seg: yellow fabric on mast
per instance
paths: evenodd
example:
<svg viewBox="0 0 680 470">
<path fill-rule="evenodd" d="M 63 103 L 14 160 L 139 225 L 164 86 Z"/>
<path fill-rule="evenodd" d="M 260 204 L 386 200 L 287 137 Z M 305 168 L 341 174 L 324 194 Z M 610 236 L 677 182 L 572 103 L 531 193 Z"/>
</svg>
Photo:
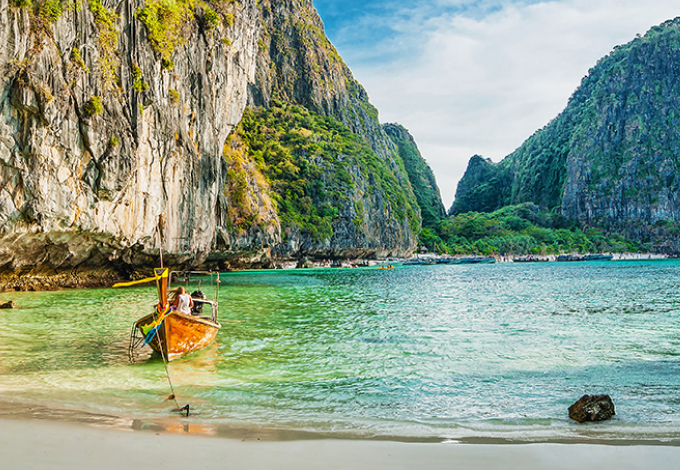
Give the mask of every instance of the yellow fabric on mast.
<svg viewBox="0 0 680 470">
<path fill-rule="evenodd" d="M 119 283 L 114 284 L 112 287 L 116 288 L 121 287 L 128 287 L 134 285 L 156 281 L 157 281 L 163 278 L 168 278 L 169 273 L 167 268 L 159 268 L 154 271 L 155 276 L 134 281 L 125 282 Z"/>
<path fill-rule="evenodd" d="M 169 272 L 168 268 L 155 268 L 154 270 L 155 278 L 157 282 L 158 293 L 159 299 L 159 304 L 161 307 L 165 307 L 167 303 L 168 285 L 168 276 Z"/>
</svg>

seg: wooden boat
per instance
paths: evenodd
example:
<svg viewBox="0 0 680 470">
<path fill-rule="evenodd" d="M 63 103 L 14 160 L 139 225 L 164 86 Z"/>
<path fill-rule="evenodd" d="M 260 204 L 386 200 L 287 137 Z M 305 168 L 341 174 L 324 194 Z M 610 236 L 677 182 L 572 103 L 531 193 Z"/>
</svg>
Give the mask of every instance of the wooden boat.
<svg viewBox="0 0 680 470">
<path fill-rule="evenodd" d="M 212 306 L 212 316 L 206 316 L 180 313 L 172 308 L 168 300 L 168 290 L 171 276 L 167 268 L 158 268 L 154 270 L 155 277 L 127 283 L 117 284 L 113 287 L 121 287 L 156 280 L 159 300 L 154 312 L 141 318 L 134 323 L 130 341 L 130 356 L 134 358 L 134 349 L 148 344 L 155 351 L 161 354 L 165 360 L 170 361 L 204 348 L 213 342 L 221 326 L 217 319 L 217 307 L 218 287 L 216 287 L 215 301 L 192 297 L 196 304 L 200 303 Z M 217 275 L 217 286 L 219 286 L 219 273 L 195 273 Z M 141 334 L 140 338 L 137 333 Z"/>
<path fill-rule="evenodd" d="M 584 257 L 580 255 L 570 254 L 562 254 L 562 255 L 557 256 L 556 261 L 561 262 L 577 262 L 584 261 Z"/>
<path fill-rule="evenodd" d="M 208 346 L 213 342 L 221 325 L 205 317 L 197 317 L 173 311 L 166 315 L 162 324 L 148 344 L 152 349 L 165 357 L 169 361 L 179 358 Z M 135 323 L 135 327 L 143 334 L 147 326 L 153 324 L 157 317 L 156 312 L 141 318 Z"/>
<path fill-rule="evenodd" d="M 600 253 L 598 254 L 589 254 L 584 256 L 584 261 L 610 261 L 613 259 L 613 255 L 609 254 L 604 254 Z"/>
</svg>

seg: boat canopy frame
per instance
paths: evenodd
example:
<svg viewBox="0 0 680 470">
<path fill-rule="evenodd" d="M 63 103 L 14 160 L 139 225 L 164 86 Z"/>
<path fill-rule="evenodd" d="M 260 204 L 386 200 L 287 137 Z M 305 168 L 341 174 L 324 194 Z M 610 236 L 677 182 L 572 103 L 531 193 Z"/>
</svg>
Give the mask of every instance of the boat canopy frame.
<svg viewBox="0 0 680 470">
<path fill-rule="evenodd" d="M 198 282 L 198 290 L 200 290 L 203 278 L 209 277 L 211 285 L 214 285 L 215 292 L 214 296 L 214 300 L 200 299 L 192 298 L 192 301 L 210 305 L 211 307 L 211 320 L 217 324 L 219 305 L 219 287 L 221 282 L 219 271 L 172 271 L 169 273 L 168 284 L 168 289 L 169 291 L 174 281 L 178 284 L 188 287 L 193 278 Z"/>
</svg>

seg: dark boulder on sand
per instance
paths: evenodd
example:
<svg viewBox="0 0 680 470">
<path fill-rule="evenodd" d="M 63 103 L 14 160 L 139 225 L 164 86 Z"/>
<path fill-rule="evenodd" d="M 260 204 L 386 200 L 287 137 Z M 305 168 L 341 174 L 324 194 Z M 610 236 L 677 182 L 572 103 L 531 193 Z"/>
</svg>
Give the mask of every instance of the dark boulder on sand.
<svg viewBox="0 0 680 470">
<path fill-rule="evenodd" d="M 574 420 L 580 423 L 602 421 L 610 419 L 615 415 L 615 408 L 612 400 L 609 395 L 584 395 L 575 403 L 569 407 L 569 417 Z"/>
</svg>

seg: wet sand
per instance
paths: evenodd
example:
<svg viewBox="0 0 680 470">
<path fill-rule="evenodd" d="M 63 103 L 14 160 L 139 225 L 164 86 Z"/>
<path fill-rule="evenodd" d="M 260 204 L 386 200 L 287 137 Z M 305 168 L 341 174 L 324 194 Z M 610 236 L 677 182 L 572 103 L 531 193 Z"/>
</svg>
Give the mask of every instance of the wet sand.
<svg viewBox="0 0 680 470">
<path fill-rule="evenodd" d="M 2 470 L 27 469 L 132 469 L 153 468 L 174 469 L 209 468 L 305 470 L 310 469 L 452 469 L 552 469 L 599 469 L 673 469 L 680 459 L 680 447 L 640 445 L 618 446 L 586 444 L 509 444 L 409 443 L 385 441 L 341 440 L 259 441 L 253 438 L 240 440 L 147 432 L 123 431 L 54 421 L 1 419 L 0 424 L 0 459 Z"/>
</svg>

